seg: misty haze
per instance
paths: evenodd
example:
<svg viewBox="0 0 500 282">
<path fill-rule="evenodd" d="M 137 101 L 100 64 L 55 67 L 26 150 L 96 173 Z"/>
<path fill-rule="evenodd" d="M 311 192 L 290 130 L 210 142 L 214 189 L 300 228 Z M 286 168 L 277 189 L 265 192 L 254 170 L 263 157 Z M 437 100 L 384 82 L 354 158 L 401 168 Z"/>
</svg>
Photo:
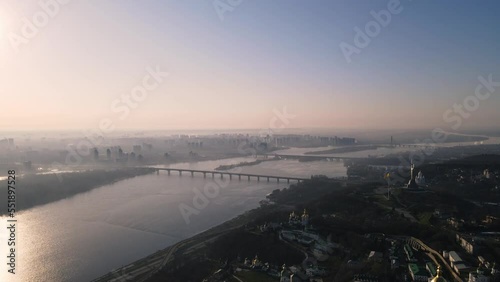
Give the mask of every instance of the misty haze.
<svg viewBox="0 0 500 282">
<path fill-rule="evenodd" d="M 178 1 L 60 0 L 14 1 L 0 1 L 0 207 L 0 281 L 95 282 L 156 281 L 193 282 L 451 281 L 500 282 L 500 195 L 500 4 L 495 1 L 432 1 L 392 0 L 361 1 L 237 0 Z"/>
</svg>

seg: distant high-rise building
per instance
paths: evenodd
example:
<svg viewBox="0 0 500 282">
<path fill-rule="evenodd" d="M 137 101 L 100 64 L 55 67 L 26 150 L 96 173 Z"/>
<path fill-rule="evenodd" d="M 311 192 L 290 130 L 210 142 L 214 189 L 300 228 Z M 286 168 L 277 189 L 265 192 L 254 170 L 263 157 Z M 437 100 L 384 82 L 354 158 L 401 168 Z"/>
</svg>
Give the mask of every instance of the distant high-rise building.
<svg viewBox="0 0 500 282">
<path fill-rule="evenodd" d="M 133 148 L 133 152 L 135 152 L 137 154 L 141 152 L 142 148 L 142 146 L 140 145 L 134 145 Z"/>
<path fill-rule="evenodd" d="M 99 153 L 97 148 L 94 148 L 93 155 L 94 153 L 94 160 L 98 160 L 99 158 Z"/>
<path fill-rule="evenodd" d="M 12 138 L 7 138 L 0 140 L 0 147 L 7 148 L 14 148 L 15 146 L 14 139 Z"/>
</svg>

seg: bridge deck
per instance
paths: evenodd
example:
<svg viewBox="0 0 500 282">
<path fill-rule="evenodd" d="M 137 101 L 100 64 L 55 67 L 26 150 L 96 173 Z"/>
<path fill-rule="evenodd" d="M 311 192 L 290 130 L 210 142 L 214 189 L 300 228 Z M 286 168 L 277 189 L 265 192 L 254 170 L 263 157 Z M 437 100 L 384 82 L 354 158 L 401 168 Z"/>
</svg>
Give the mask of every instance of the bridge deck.
<svg viewBox="0 0 500 282">
<path fill-rule="evenodd" d="M 154 168 L 159 171 L 167 171 L 186 172 L 191 173 L 200 173 L 206 175 L 206 174 L 221 175 L 225 175 L 241 177 L 267 178 L 277 179 L 302 181 L 307 180 L 307 178 L 293 177 L 287 176 L 265 175 L 254 174 L 242 173 L 222 171 L 200 170 L 189 169 L 173 168 Z"/>
</svg>

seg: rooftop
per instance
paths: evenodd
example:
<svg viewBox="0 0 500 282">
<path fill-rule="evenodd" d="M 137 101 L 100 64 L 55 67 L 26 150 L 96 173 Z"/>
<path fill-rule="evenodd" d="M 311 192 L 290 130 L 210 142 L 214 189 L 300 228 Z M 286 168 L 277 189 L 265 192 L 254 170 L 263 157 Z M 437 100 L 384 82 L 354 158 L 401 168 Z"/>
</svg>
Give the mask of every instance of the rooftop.
<svg viewBox="0 0 500 282">
<path fill-rule="evenodd" d="M 409 263 L 408 266 L 410 270 L 413 274 L 415 276 L 428 276 L 428 273 L 423 268 L 418 266 L 417 264 L 413 263 Z"/>
</svg>

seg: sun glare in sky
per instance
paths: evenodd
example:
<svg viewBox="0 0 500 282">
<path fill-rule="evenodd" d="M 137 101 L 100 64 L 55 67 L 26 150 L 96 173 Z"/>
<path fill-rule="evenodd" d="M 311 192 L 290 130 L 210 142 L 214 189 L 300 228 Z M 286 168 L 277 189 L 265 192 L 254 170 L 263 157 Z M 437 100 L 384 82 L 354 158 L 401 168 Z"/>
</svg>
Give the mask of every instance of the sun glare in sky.
<svg viewBox="0 0 500 282">
<path fill-rule="evenodd" d="M 95 128 L 101 120 L 113 119 L 113 125 L 120 129 L 237 128 L 260 128 L 268 126 L 275 110 L 285 108 L 295 116 L 292 127 L 377 128 L 433 128 L 457 119 L 455 111 L 477 88 L 479 76 L 498 80 L 500 36 L 495 29 L 499 24 L 495 1 L 480 4 L 466 3 L 451 11 L 447 3 L 401 1 L 389 23 L 378 26 L 377 32 L 367 31 L 387 6 L 388 1 L 322 1 L 314 6 L 302 1 L 248 1 L 221 16 L 210 1 L 44 1 L 0 1 L 0 96 L 13 95 L 20 106 L 3 108 L 0 114 L 0 127 L 19 130 L 35 128 L 56 129 Z M 491 99 L 480 104 L 480 109 L 464 122 L 463 127 L 496 127 L 495 120 L 500 119 L 500 99 Z"/>
</svg>

